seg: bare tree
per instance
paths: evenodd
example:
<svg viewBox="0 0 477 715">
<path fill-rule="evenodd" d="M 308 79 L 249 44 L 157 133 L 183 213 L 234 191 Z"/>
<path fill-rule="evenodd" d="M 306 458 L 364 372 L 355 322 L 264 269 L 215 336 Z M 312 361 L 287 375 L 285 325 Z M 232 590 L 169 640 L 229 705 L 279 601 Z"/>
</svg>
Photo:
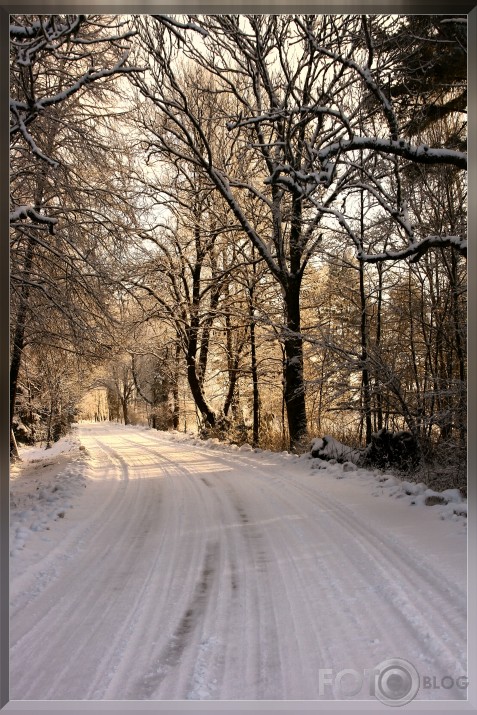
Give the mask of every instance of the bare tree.
<svg viewBox="0 0 477 715">
<path fill-rule="evenodd" d="M 313 60 L 313 52 L 307 37 L 298 45 L 295 22 L 289 16 L 210 17 L 200 19 L 199 24 L 208 34 L 199 49 L 196 40 L 181 39 L 180 47 L 183 55 L 203 69 L 202 73 L 192 70 L 191 66 L 179 66 L 177 38 L 168 36 L 163 27 L 146 20 L 139 22 L 143 46 L 153 60 L 150 76 L 137 81 L 138 88 L 161 112 L 165 119 L 164 131 L 158 132 L 151 126 L 151 150 L 176 161 L 186 161 L 205 175 L 219 193 L 282 289 L 287 316 L 286 349 L 286 398 L 290 435 L 293 446 L 297 446 L 306 435 L 306 414 L 303 381 L 302 339 L 300 332 L 300 285 L 306 265 L 319 239 L 317 227 L 323 214 L 321 210 L 310 213 L 310 206 L 301 187 L 292 181 L 282 181 L 284 166 L 293 166 L 294 172 L 308 174 L 313 162 L 312 144 L 317 141 L 316 123 L 323 126 L 323 112 L 302 113 L 295 105 L 318 105 L 329 83 L 338 82 Z M 223 129 L 229 129 L 222 143 L 213 145 L 203 129 L 204 121 L 211 121 L 211 110 L 217 127 L 220 121 Z M 190 104 L 188 96 L 192 82 L 200 88 L 201 104 Z M 231 96 L 229 102 L 217 108 L 217 97 L 224 94 Z M 288 59 L 291 42 L 295 45 L 295 60 Z M 230 153 L 234 158 L 233 168 L 226 160 Z"/>
<path fill-rule="evenodd" d="M 10 214 L 11 236 L 12 328 L 10 386 L 11 421 L 15 411 L 16 393 L 24 349 L 29 345 L 49 345 L 61 351 L 74 350 L 84 354 L 104 351 L 108 346 L 108 298 L 105 281 L 112 257 L 120 254 L 118 232 L 132 226 L 131 197 L 126 195 L 126 181 L 120 189 L 117 179 L 125 160 L 117 161 L 108 152 L 111 131 L 111 110 L 107 109 L 112 90 L 110 78 L 126 69 L 127 41 L 132 33 L 123 31 L 123 23 L 99 18 L 49 16 L 45 17 L 15 16 L 12 25 L 12 98 Z M 97 62 L 104 62 L 107 67 L 96 75 L 90 68 Z M 96 107 L 89 103 L 83 90 L 86 86 L 95 97 Z"/>
<path fill-rule="evenodd" d="M 61 162 L 38 147 L 30 128 L 33 122 L 48 112 L 49 108 L 67 101 L 93 83 L 115 75 L 140 71 L 140 68 L 129 66 L 127 63 L 131 47 L 130 40 L 136 33 L 127 27 L 128 21 L 110 17 L 105 20 L 98 16 L 74 15 L 11 15 L 10 31 L 11 69 L 12 77 L 11 86 L 13 95 L 10 99 L 11 122 L 10 135 L 15 143 L 20 139 L 33 156 L 55 167 Z M 99 69 L 94 66 L 98 63 L 106 65 Z"/>
</svg>

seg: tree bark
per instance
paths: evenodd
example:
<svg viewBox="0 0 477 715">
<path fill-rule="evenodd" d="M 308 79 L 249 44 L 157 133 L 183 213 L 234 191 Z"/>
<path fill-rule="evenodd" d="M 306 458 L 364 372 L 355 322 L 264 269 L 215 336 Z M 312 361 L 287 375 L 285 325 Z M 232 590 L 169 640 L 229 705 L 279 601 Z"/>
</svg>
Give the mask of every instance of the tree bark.
<svg viewBox="0 0 477 715">
<path fill-rule="evenodd" d="M 364 269 L 363 262 L 359 261 L 359 283 L 360 287 L 361 319 L 360 323 L 361 345 L 362 383 L 362 395 L 363 413 L 365 425 L 365 437 L 366 445 L 371 444 L 372 427 L 371 412 L 370 383 L 368 365 L 368 341 L 367 334 L 368 330 L 367 323 L 366 298 L 364 279 Z"/>
<path fill-rule="evenodd" d="M 210 335 L 215 316 L 216 311 L 219 301 L 221 290 L 219 285 L 211 293 L 209 313 L 203 322 L 201 334 L 199 360 L 199 366 L 198 375 L 201 386 L 203 386 L 206 374 L 210 339 Z"/>
<path fill-rule="evenodd" d="M 376 327 L 376 335 L 375 348 L 378 354 L 380 353 L 381 339 L 382 313 L 383 287 L 383 263 L 378 264 L 378 295 L 377 304 Z M 380 431 L 383 427 L 383 398 L 381 381 L 375 378 L 376 406 L 376 412 L 377 422 L 375 431 Z"/>
<path fill-rule="evenodd" d="M 179 402 L 179 367 L 180 351 L 180 347 L 178 343 L 176 343 L 175 354 L 175 358 L 176 362 L 175 365 L 173 382 L 172 387 L 172 398 L 173 402 L 172 421 L 173 429 L 177 430 L 179 427 L 180 407 Z"/>
<path fill-rule="evenodd" d="M 124 424 L 126 425 L 130 424 L 129 414 L 128 409 L 128 403 L 127 398 L 121 398 L 121 402 L 123 414 Z"/>
<path fill-rule="evenodd" d="M 204 420 L 208 422 L 212 428 L 216 423 L 216 418 L 215 414 L 206 402 L 197 373 L 195 356 L 187 354 L 187 374 L 188 382 L 194 401 Z"/>
<path fill-rule="evenodd" d="M 295 452 L 307 437 L 307 423 L 303 368 L 303 341 L 301 333 L 300 308 L 300 279 L 290 278 L 285 292 L 286 314 L 287 324 L 284 338 L 285 358 L 285 398 L 290 444 L 290 449 Z"/>
<path fill-rule="evenodd" d="M 25 341 L 25 325 L 28 308 L 29 294 L 29 286 L 26 282 L 21 286 L 20 293 L 20 301 L 15 328 L 12 347 L 12 353 L 10 365 L 10 433 L 13 437 L 13 420 L 15 413 L 15 407 L 18 384 L 18 380 Z M 23 274 L 26 279 L 29 278 L 32 266 L 34 247 L 34 242 L 30 239 L 28 243 Z M 16 443 L 11 438 L 10 443 L 10 453 L 15 456 Z"/>
<path fill-rule="evenodd" d="M 188 383 L 196 406 L 205 421 L 207 421 L 213 428 L 216 423 L 215 413 L 207 404 L 203 391 L 203 378 L 204 380 L 206 353 L 202 358 L 204 362 L 197 364 L 198 342 L 198 337 L 200 321 L 199 315 L 200 295 L 200 282 L 201 278 L 202 264 L 204 257 L 204 253 L 200 243 L 200 229 L 197 224 L 194 230 L 194 234 L 196 249 L 196 261 L 192 271 L 192 300 L 190 322 L 187 334 L 186 366 Z"/>
<path fill-rule="evenodd" d="M 259 394 L 258 373 L 256 349 L 256 344 L 254 311 L 253 302 L 250 305 L 250 334 L 251 356 L 251 366 L 253 390 L 253 418 L 252 441 L 253 447 L 258 446 L 259 442 L 260 420 L 260 401 Z"/>
</svg>

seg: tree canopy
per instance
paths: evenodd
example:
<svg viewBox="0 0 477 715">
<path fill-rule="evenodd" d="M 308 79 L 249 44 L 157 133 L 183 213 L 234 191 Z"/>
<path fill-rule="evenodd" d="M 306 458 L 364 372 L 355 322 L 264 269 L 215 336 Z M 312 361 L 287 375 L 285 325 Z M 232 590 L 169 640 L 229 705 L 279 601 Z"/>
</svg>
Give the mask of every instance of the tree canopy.
<svg viewBox="0 0 477 715">
<path fill-rule="evenodd" d="M 111 416 L 126 420 L 147 418 L 164 427 L 188 428 L 194 420 L 202 433 L 302 450 L 318 429 L 364 448 L 381 429 L 409 430 L 424 459 L 432 460 L 445 444 L 461 456 L 465 439 L 466 101 L 466 18 L 461 15 L 190 15 L 13 15 L 11 22 L 11 173 L 10 206 L 12 279 L 11 433 L 33 435 L 33 412 L 47 413 L 50 424 L 61 420 L 61 401 L 43 388 L 37 361 L 45 358 L 54 375 L 56 355 L 68 353 L 76 363 L 76 388 L 67 395 L 103 388 L 107 392 Z"/>
</svg>

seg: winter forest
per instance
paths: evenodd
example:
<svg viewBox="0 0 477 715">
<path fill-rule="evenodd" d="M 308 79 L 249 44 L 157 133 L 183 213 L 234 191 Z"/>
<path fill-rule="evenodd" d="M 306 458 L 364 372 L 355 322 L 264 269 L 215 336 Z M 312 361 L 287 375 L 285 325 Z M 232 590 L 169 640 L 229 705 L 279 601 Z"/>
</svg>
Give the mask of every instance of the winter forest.
<svg viewBox="0 0 477 715">
<path fill-rule="evenodd" d="M 10 223 L 11 269 L 10 410 L 11 457 L 18 457 L 18 444 L 53 444 L 79 419 L 141 424 L 275 450 L 307 451 L 313 438 L 330 437 L 358 452 L 363 463 L 419 474 L 430 487 L 466 489 L 466 17 L 441 15 L 15 15 L 10 18 Z"/>
</svg>

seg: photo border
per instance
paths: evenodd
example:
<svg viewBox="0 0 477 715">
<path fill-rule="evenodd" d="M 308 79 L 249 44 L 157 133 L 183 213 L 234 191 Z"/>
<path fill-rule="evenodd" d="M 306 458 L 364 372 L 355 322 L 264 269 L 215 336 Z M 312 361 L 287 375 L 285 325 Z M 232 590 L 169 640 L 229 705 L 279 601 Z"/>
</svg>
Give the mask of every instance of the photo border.
<svg viewBox="0 0 477 715">
<path fill-rule="evenodd" d="M 469 127 L 468 152 L 469 220 L 468 235 L 473 238 L 468 247 L 468 367 L 477 363 L 477 274 L 475 242 L 477 238 L 477 5 L 475 0 L 450 2 L 374 0 L 332 0 L 325 5 L 307 3 L 258 0 L 252 4 L 215 0 L 204 2 L 197 0 L 179 3 L 169 0 L 158 3 L 147 1 L 135 6 L 128 0 L 121 0 L 113 5 L 96 2 L 45 0 L 27 0 L 27 2 L 0 4 L 0 94 L 4 108 L 0 113 L 0 224 L 3 228 L 0 243 L 0 386 L 4 397 L 0 401 L 0 434 L 5 437 L 0 442 L 0 712 L 39 713 L 83 712 L 92 714 L 105 712 L 134 713 L 145 711 L 161 713 L 198 712 L 316 712 L 320 713 L 353 712 L 392 712 L 388 706 L 372 701 L 145 701 L 10 701 L 9 693 L 9 399 L 9 252 L 7 211 L 9 190 L 9 118 L 6 110 L 9 81 L 9 46 L 8 17 L 10 13 L 53 12 L 77 12 L 110 14 L 158 12 L 171 10 L 175 13 L 247 13 L 276 14 L 293 11 L 314 14 L 354 13 L 358 12 L 392 14 L 468 14 L 468 85 Z M 470 507 L 468 521 L 468 633 L 477 633 L 477 525 L 475 517 L 477 502 L 477 371 L 468 370 L 468 503 Z M 469 639 L 468 650 L 469 689 L 467 701 L 414 701 L 401 708 L 408 714 L 429 713 L 477 713 L 477 639 Z"/>
</svg>

